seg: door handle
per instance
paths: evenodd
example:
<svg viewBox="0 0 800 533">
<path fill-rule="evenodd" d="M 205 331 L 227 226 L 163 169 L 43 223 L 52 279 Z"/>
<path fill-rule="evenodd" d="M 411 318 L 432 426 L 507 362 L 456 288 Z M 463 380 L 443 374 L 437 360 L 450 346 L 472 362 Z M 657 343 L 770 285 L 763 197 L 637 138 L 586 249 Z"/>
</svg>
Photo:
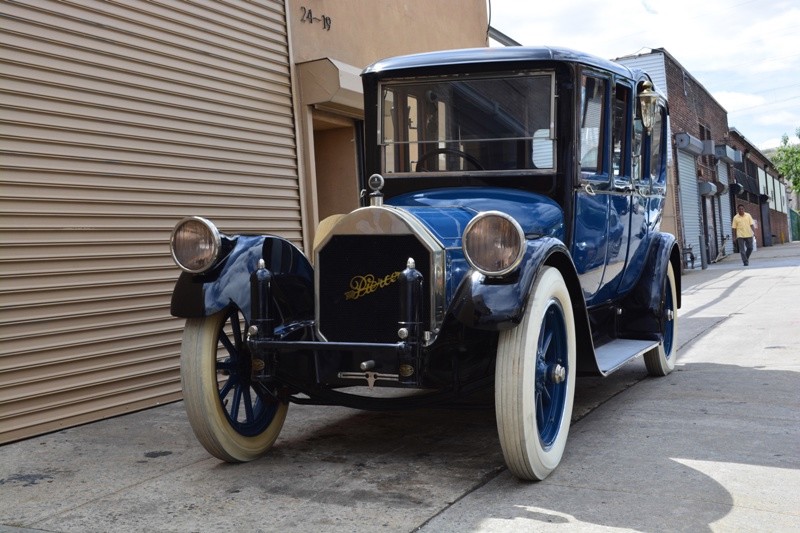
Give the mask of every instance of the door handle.
<svg viewBox="0 0 800 533">
<path fill-rule="evenodd" d="M 618 181 L 615 180 L 613 188 L 615 192 L 630 193 L 634 192 L 634 186 L 630 182 Z"/>
</svg>

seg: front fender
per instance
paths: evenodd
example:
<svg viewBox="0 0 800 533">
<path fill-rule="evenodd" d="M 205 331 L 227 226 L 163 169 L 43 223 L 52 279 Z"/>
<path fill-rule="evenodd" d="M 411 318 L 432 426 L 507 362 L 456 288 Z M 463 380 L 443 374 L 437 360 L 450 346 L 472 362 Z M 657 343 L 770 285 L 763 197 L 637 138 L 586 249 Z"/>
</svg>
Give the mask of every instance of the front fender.
<svg viewBox="0 0 800 533">
<path fill-rule="evenodd" d="M 314 319 L 314 278 L 311 264 L 298 248 L 283 238 L 272 236 L 229 236 L 233 248 L 216 267 L 206 274 L 196 275 L 181 273 L 172 295 L 171 312 L 173 316 L 186 318 L 209 316 L 231 305 L 240 309 L 249 324 L 250 318 L 250 274 L 257 269 L 258 259 L 264 259 L 267 269 L 273 273 L 273 295 L 282 323 Z"/>
<path fill-rule="evenodd" d="M 513 328 L 520 323 L 528 300 L 530 289 L 541 267 L 550 255 L 559 251 L 568 257 L 568 251 L 560 239 L 543 237 L 528 241 L 523 259 L 518 269 L 510 276 L 498 279 L 490 278 L 474 273 L 466 275 L 457 288 L 450 307 L 450 313 L 461 323 L 471 328 L 493 331 L 500 331 Z"/>
</svg>

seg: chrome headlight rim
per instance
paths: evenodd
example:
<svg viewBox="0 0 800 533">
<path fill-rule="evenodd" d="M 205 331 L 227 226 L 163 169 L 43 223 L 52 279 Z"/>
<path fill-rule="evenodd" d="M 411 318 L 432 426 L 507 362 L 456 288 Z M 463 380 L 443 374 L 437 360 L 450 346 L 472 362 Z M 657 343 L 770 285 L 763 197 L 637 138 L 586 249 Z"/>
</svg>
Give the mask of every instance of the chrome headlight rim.
<svg viewBox="0 0 800 533">
<path fill-rule="evenodd" d="M 513 217 L 501 211 L 492 210 L 481 212 L 472 219 L 467 225 L 462 236 L 462 246 L 465 258 L 468 263 L 474 270 L 487 277 L 502 277 L 511 273 L 516 270 L 524 258 L 526 238 L 521 226 Z M 516 255 L 506 268 L 499 270 L 493 271 L 485 269 L 477 264 L 470 255 L 467 244 L 467 237 L 474 227 L 483 220 L 489 217 L 499 217 L 504 219 L 510 223 L 517 233 L 520 245 Z"/>
<path fill-rule="evenodd" d="M 201 274 L 211 269 L 217 262 L 219 257 L 222 244 L 221 234 L 215 225 L 209 220 L 199 216 L 190 216 L 182 219 L 175 225 L 171 234 L 170 241 L 170 249 L 173 261 L 182 270 L 190 274 Z M 181 228 L 188 223 L 198 223 L 202 225 L 209 234 L 212 246 L 212 250 L 210 260 L 204 262 L 202 266 L 198 268 L 192 268 L 182 263 L 178 258 L 176 251 L 176 238 Z"/>
</svg>

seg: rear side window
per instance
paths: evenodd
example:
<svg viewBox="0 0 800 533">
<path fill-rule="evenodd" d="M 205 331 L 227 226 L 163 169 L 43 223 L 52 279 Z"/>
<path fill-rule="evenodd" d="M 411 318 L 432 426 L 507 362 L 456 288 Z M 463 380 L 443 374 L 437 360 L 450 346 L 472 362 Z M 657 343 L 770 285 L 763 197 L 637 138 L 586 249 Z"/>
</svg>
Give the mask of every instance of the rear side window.
<svg viewBox="0 0 800 533">
<path fill-rule="evenodd" d="M 580 158 L 582 175 L 593 175 L 602 173 L 603 157 L 602 149 L 603 139 L 603 121 L 606 97 L 606 80 L 586 75 L 582 76 L 580 119 Z"/>
<path fill-rule="evenodd" d="M 628 128 L 628 123 L 631 93 L 631 88 L 620 85 L 616 85 L 614 100 L 612 138 L 612 175 L 618 177 L 629 177 L 626 168 L 628 157 L 628 145 L 629 141 Z"/>
</svg>

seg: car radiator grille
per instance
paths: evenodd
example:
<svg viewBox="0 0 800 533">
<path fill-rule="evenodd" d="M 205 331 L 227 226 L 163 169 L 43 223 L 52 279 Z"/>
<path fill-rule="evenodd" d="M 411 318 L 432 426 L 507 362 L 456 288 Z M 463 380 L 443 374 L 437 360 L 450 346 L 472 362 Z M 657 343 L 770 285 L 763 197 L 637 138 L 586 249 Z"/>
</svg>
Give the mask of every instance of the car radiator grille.
<svg viewBox="0 0 800 533">
<path fill-rule="evenodd" d="M 318 266 L 319 330 L 328 341 L 347 342 L 398 342 L 400 282 L 399 275 L 405 268 L 409 257 L 413 258 L 425 281 L 424 287 L 422 320 L 424 329 L 428 328 L 430 313 L 430 253 L 414 235 L 334 235 L 319 253 Z"/>
</svg>

